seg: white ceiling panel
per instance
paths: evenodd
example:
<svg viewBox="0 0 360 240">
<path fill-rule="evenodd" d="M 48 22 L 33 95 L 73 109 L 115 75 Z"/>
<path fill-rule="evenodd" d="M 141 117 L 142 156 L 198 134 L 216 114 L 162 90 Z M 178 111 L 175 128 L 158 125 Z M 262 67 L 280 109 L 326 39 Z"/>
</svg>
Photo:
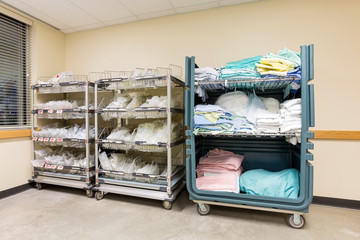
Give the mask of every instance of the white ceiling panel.
<svg viewBox="0 0 360 240">
<path fill-rule="evenodd" d="M 170 2 L 174 8 L 177 8 L 191 6 L 197 5 L 211 3 L 215 3 L 219 1 L 214 0 L 195 0 L 197 1 L 191 0 L 170 0 Z"/>
<path fill-rule="evenodd" d="M 98 20 L 101 21 L 110 21 L 116 19 L 129 17 L 133 15 L 119 0 L 108 0 L 104 1 L 98 0 L 72 0 L 70 1 L 78 7 L 83 9 L 84 11 L 93 16 Z"/>
<path fill-rule="evenodd" d="M 10 5 L 15 8 L 20 10 L 45 22 L 59 29 L 67 28 L 71 27 L 58 21 L 56 19 L 49 16 L 45 13 L 38 10 L 36 7 L 28 5 L 25 1 L 25 3 L 20 1 L 21 0 L 4 0 L 2 1 Z"/>
<path fill-rule="evenodd" d="M 113 20 L 104 22 L 104 24 L 108 26 L 120 24 L 124 23 L 133 22 L 134 22 L 140 19 L 135 16 L 131 16 L 133 17 L 130 17 L 118 19 Z"/>
<path fill-rule="evenodd" d="M 76 30 L 72 28 L 68 28 L 60 30 L 64 33 L 71 33 L 76 32 Z"/>
<path fill-rule="evenodd" d="M 260 0 L 0 0 L 2 2 L 44 22 L 49 24 L 63 32 L 68 33 L 87 30 L 97 28 L 141 20 L 183 13 L 215 8 L 223 6 L 227 6 L 249 2 L 254 2 Z"/>
<path fill-rule="evenodd" d="M 226 6 L 239 4 L 251 2 L 254 2 L 254 0 L 219 0 L 220 7 L 221 6 Z"/>
<path fill-rule="evenodd" d="M 97 22 L 96 18 L 86 13 L 80 9 L 70 1 L 66 0 L 20 0 L 32 6 L 36 6 L 39 11 L 43 12 L 52 17 L 69 26 L 78 26 L 95 23 Z"/>
<path fill-rule="evenodd" d="M 133 14 L 138 15 L 167 10 L 172 9 L 172 7 L 169 1 L 167 0 L 121 0 L 121 1 Z"/>
<path fill-rule="evenodd" d="M 172 15 L 176 14 L 175 10 L 171 9 L 171 10 L 160 11 L 158 12 L 148 13 L 140 15 L 138 15 L 139 19 L 148 19 L 160 17 Z"/>
<path fill-rule="evenodd" d="M 218 3 L 217 2 L 213 2 L 213 3 L 202 4 L 193 6 L 181 7 L 176 9 L 177 12 L 179 13 L 183 13 L 197 11 L 203 10 L 210 9 L 218 7 Z"/>
<path fill-rule="evenodd" d="M 81 26 L 73 27 L 75 30 L 76 31 L 83 31 L 93 29 L 104 27 L 106 26 L 105 24 L 101 23 L 97 23 L 93 24 L 85 25 Z"/>
</svg>

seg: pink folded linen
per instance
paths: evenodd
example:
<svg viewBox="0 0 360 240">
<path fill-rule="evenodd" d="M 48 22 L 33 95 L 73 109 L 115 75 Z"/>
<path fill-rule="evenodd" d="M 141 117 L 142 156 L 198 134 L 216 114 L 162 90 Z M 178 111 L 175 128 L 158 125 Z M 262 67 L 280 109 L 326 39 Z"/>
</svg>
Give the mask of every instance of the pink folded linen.
<svg viewBox="0 0 360 240">
<path fill-rule="evenodd" d="M 241 164 L 244 158 L 244 156 L 236 154 L 232 152 L 219 149 L 213 149 L 208 152 L 204 157 L 200 158 L 199 163 L 197 167 L 197 172 L 199 177 L 205 175 L 202 173 L 207 172 L 217 173 L 232 172 L 236 172 L 240 175 L 242 170 L 241 168 Z"/>
<path fill-rule="evenodd" d="M 226 173 L 222 174 L 217 174 L 205 176 L 200 177 L 196 179 L 196 187 L 201 190 L 218 191 L 232 192 L 239 193 L 239 178 L 236 173 Z"/>
<path fill-rule="evenodd" d="M 237 173 L 239 177 L 243 171 L 243 169 L 241 166 L 237 169 L 235 170 L 231 169 L 223 168 L 220 166 L 212 166 L 200 165 L 202 166 L 198 166 L 196 170 L 198 178 L 199 177 L 204 176 L 205 173 Z"/>
</svg>

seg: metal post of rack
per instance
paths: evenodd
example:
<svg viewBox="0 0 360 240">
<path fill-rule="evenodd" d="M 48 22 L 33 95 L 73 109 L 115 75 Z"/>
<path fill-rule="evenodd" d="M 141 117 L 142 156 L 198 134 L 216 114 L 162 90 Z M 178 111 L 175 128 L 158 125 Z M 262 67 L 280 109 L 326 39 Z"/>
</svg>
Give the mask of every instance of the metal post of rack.
<svg viewBox="0 0 360 240">
<path fill-rule="evenodd" d="M 95 121 L 94 119 L 95 127 L 95 183 L 96 187 L 99 183 L 98 181 L 99 175 L 99 166 L 98 168 L 99 163 L 98 156 L 99 156 L 98 149 L 99 148 L 98 143 L 98 121 L 98 85 L 96 81 L 95 83 L 94 102 L 94 114 Z"/>
<path fill-rule="evenodd" d="M 89 129 L 89 82 L 90 81 L 86 80 L 85 85 L 85 116 L 86 134 L 85 140 L 86 148 L 86 182 L 89 186 L 90 184 L 90 148 Z"/>
<path fill-rule="evenodd" d="M 34 132 L 35 120 L 35 115 L 33 111 L 34 101 L 35 88 L 31 88 L 31 136 L 33 137 Z M 31 160 L 34 160 L 35 158 L 35 143 L 32 139 L 31 149 L 32 153 L 31 156 Z M 34 166 L 32 165 L 31 164 L 32 174 L 34 177 Z"/>
<path fill-rule="evenodd" d="M 172 162 L 172 155 L 171 142 L 172 136 L 171 138 L 172 133 L 171 128 L 172 119 L 171 108 L 171 79 L 169 75 L 167 78 L 167 110 L 166 108 L 167 114 L 167 128 L 168 132 L 167 139 L 167 193 L 170 197 L 172 192 L 171 188 L 171 184 Z"/>
</svg>

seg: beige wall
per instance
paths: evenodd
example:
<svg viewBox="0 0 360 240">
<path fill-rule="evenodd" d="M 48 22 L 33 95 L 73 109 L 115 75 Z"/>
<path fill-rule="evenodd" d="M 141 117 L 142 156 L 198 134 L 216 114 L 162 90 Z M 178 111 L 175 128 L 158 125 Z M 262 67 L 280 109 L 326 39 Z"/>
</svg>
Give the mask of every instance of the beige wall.
<svg viewBox="0 0 360 240">
<path fill-rule="evenodd" d="M 147 67 L 166 66 L 170 63 L 184 66 L 184 57 L 194 55 L 199 66 L 224 66 L 226 62 L 269 52 L 275 52 L 285 46 L 298 51 L 301 44 L 315 44 L 315 55 L 316 129 L 327 130 L 360 130 L 360 113 L 358 105 L 360 98 L 360 82 L 355 72 L 360 64 L 360 30 L 355 23 L 360 23 L 360 1 L 354 0 L 305 0 L 301 1 L 289 0 L 266 0 L 258 2 L 143 21 L 66 35 L 66 70 L 72 70 L 78 74 L 85 74 L 91 71 L 116 70 L 130 70 L 136 67 Z M 359 182 L 360 178 L 356 171 L 360 166 L 360 158 L 355 151 L 360 145 L 360 141 L 324 141 L 316 140 L 315 145 L 315 195 L 320 196 L 360 200 Z"/>
<path fill-rule="evenodd" d="M 51 76 L 64 69 L 65 63 L 65 38 L 64 34 L 52 28 L 47 25 L 35 20 L 33 24 L 31 32 L 32 38 L 32 57 L 31 64 L 32 82 L 36 81 L 37 78 L 43 76 Z M 0 175 L 0 191 L 15 187 L 26 183 L 31 176 L 31 142 L 30 138 L 19 138 L 15 139 L 6 139 L 0 141 L 1 165 L 2 172 Z"/>
</svg>

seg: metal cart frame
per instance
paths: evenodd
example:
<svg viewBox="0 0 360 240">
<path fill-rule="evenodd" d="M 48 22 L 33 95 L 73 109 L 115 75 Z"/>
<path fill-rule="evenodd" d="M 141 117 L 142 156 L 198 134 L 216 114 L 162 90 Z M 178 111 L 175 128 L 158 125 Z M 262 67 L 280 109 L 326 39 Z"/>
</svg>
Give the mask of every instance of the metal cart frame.
<svg viewBox="0 0 360 240">
<path fill-rule="evenodd" d="M 172 113 L 179 113 L 184 114 L 184 110 L 180 109 L 171 108 L 171 95 L 172 87 L 178 87 L 185 88 L 184 82 L 170 75 L 161 75 L 155 76 L 138 77 L 134 79 L 120 78 L 110 78 L 98 80 L 95 85 L 95 127 L 96 131 L 95 148 L 95 186 L 92 190 L 96 191 L 95 198 L 98 200 L 102 199 L 106 193 L 112 193 L 153 199 L 163 201 L 163 207 L 166 209 L 171 209 L 173 201 L 185 186 L 183 179 L 185 175 L 184 169 L 172 174 L 172 163 L 173 157 L 171 151 L 173 147 L 183 145 L 183 156 L 185 153 L 184 137 L 173 143 L 171 139 L 171 134 L 168 134 L 166 143 L 160 143 L 156 145 L 136 142 L 131 144 L 120 141 L 111 141 L 100 138 L 98 130 L 99 123 L 98 119 L 100 114 L 104 112 L 119 112 L 126 113 L 127 118 L 133 118 L 129 111 L 145 112 L 143 114 L 154 112 L 166 112 L 166 120 L 168 132 L 171 133 Z M 166 166 L 167 164 L 167 175 L 164 180 L 167 185 L 123 180 L 107 178 L 106 176 L 101 176 L 101 172 L 105 172 L 100 168 L 99 159 L 99 148 L 103 143 L 121 144 L 128 149 L 134 149 L 149 148 L 150 153 L 152 147 L 155 151 L 161 148 L 166 149 L 167 155 Z M 166 88 L 167 99 L 168 107 L 164 108 L 139 108 L 131 110 L 121 109 L 99 109 L 98 92 L 102 89 L 102 86 L 107 84 L 120 85 L 118 89 L 111 89 L 108 91 L 121 90 L 125 90 L 121 86 L 126 85 L 128 90 L 132 88 L 127 86 L 132 83 L 136 83 L 136 89 L 153 88 Z M 155 177 L 141 174 L 132 173 L 133 176 L 147 177 Z M 113 171 L 109 172 L 120 174 L 119 172 Z M 158 179 L 160 176 L 154 176 Z M 183 165 L 184 163 L 184 156 L 183 157 Z"/>
</svg>

